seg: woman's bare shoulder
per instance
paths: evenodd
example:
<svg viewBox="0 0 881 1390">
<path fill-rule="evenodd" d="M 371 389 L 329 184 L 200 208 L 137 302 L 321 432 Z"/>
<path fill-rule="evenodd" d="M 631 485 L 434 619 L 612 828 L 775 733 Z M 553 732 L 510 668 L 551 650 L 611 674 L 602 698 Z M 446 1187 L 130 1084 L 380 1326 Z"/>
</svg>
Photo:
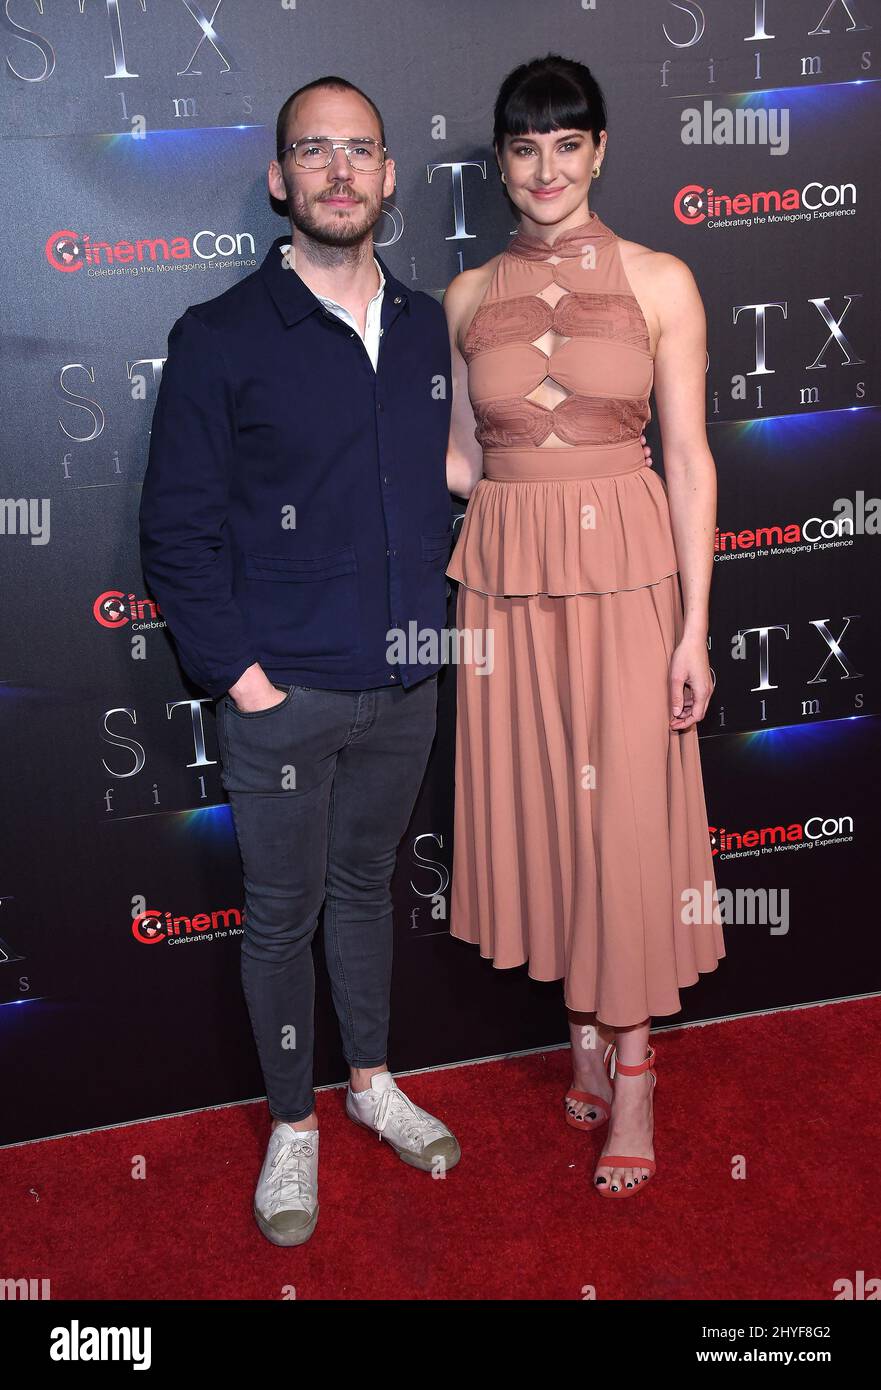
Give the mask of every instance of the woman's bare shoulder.
<svg viewBox="0 0 881 1390">
<path fill-rule="evenodd" d="M 619 238 L 619 246 L 625 271 L 629 276 L 631 272 L 643 279 L 647 287 L 675 293 L 687 286 L 695 284 L 693 273 L 685 261 L 671 253 L 655 250 L 642 244 Z"/>
<path fill-rule="evenodd" d="M 660 335 L 675 324 L 687 324 L 698 330 L 706 317 L 701 297 L 693 272 L 685 261 L 671 253 L 653 250 L 645 245 L 620 239 L 622 264 L 626 275 L 641 306 L 650 330 L 654 352 L 660 339 Z"/>
<path fill-rule="evenodd" d="M 462 318 L 474 313 L 490 282 L 501 257 L 501 252 L 480 266 L 460 272 L 450 283 L 445 292 L 443 302 L 449 318 L 461 322 Z"/>
</svg>

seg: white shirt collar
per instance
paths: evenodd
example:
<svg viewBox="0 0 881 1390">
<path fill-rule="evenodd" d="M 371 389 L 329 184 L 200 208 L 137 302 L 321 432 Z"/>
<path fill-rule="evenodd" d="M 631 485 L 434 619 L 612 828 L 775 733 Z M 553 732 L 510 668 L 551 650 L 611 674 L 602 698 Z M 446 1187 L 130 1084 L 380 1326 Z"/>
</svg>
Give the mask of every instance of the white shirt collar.
<svg viewBox="0 0 881 1390">
<path fill-rule="evenodd" d="M 386 282 L 382 269 L 376 257 L 374 256 L 374 264 L 376 267 L 379 278 L 379 286 L 376 292 L 369 302 L 368 309 L 382 296 Z M 321 295 L 313 291 L 323 304 L 329 308 L 342 309 L 343 306 L 329 297 Z M 291 248 L 291 242 L 281 246 L 280 250 L 283 255 Z"/>
</svg>

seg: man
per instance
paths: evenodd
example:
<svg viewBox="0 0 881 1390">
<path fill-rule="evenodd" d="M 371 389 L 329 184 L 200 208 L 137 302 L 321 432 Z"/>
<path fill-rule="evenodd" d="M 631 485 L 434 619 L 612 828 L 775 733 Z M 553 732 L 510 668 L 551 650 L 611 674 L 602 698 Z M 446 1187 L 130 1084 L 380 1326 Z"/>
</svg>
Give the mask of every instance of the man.
<svg viewBox="0 0 881 1390">
<path fill-rule="evenodd" d="M 450 353 L 442 308 L 435 300 L 400 283 L 374 254 L 372 231 L 396 182 L 378 108 L 347 80 L 327 76 L 296 91 L 281 107 L 268 190 L 286 204 L 292 233 L 275 241 L 259 270 L 210 301 L 192 306 L 174 323 L 155 409 L 140 514 L 142 562 L 189 676 L 217 699 L 222 783 L 229 796 L 246 880 L 242 979 L 274 1124 L 253 1201 L 258 1228 L 276 1245 L 297 1245 L 310 1238 L 318 1217 L 318 1127 L 312 1087 L 314 979 L 311 946 L 322 903 L 328 968 L 349 1074 L 347 1115 L 388 1141 L 404 1161 L 432 1173 L 451 1168 L 460 1158 L 459 1144 L 444 1124 L 409 1101 L 386 1068 L 392 942 L 391 875 L 425 770 L 435 730 L 438 664 L 390 662 L 389 631 L 444 627 L 452 510 L 444 473 L 450 409 Z"/>
</svg>

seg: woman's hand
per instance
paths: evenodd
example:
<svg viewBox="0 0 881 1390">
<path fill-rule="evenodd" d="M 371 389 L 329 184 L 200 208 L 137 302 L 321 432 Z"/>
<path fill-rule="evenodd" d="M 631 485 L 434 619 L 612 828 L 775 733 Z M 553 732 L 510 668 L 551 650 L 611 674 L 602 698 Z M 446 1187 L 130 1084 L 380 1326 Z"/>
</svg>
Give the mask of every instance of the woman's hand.
<svg viewBox="0 0 881 1390">
<path fill-rule="evenodd" d="M 704 717 L 713 689 L 714 683 L 711 674 L 705 640 L 698 637 L 684 637 L 674 651 L 670 665 L 671 731 L 681 731 L 696 723 Z"/>
<path fill-rule="evenodd" d="M 645 465 L 651 467 L 652 465 L 651 447 L 647 445 L 645 433 L 640 435 L 639 443 L 643 446 Z"/>
</svg>

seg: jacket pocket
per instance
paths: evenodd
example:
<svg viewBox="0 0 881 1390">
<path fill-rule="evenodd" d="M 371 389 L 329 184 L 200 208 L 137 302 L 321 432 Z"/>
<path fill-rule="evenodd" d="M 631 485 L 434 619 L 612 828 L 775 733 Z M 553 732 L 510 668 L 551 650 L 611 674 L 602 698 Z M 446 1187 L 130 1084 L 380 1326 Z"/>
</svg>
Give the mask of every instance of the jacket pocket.
<svg viewBox="0 0 881 1390">
<path fill-rule="evenodd" d="M 421 561 L 420 601 L 423 618 L 423 625 L 440 633 L 447 624 L 447 599 L 448 583 L 445 572 L 449 560 L 451 547 L 451 527 L 443 532 L 420 535 Z"/>
<path fill-rule="evenodd" d="M 421 551 L 423 559 L 429 561 L 443 559 L 448 561 L 451 545 L 451 530 L 449 527 L 445 532 L 429 535 L 421 535 Z"/>
<path fill-rule="evenodd" d="M 330 553 L 314 557 L 293 557 L 247 553 L 244 557 L 244 572 L 251 628 L 256 640 L 268 658 L 280 664 L 350 658 L 357 653 L 359 645 L 359 595 L 357 558 L 352 544 Z"/>
</svg>

